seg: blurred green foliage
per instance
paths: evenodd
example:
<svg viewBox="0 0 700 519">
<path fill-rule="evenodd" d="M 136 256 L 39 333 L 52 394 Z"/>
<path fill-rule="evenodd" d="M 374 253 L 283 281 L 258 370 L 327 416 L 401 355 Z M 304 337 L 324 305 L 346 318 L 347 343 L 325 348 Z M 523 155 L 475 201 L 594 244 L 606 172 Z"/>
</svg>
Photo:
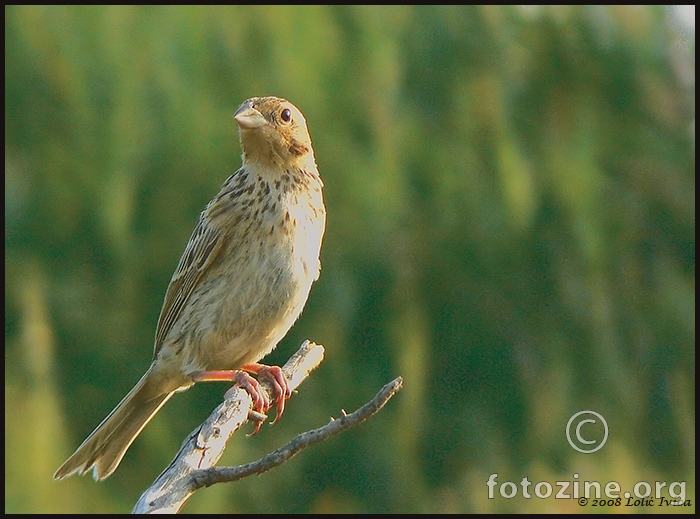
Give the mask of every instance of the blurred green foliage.
<svg viewBox="0 0 700 519">
<path fill-rule="evenodd" d="M 234 436 L 224 463 L 251 462 L 295 436 L 365 402 L 387 381 L 402 374 L 406 387 L 372 420 L 264 475 L 197 493 L 185 512 L 581 512 L 576 500 L 486 498 L 486 479 L 495 472 L 501 482 L 573 480 L 617 481 L 627 491 L 638 481 L 685 481 L 695 505 L 695 265 L 694 30 L 668 9 L 643 7 L 5 7 L 5 335 L 5 510 L 12 512 L 126 512 L 169 461 L 186 435 L 216 406 L 225 387 L 202 384 L 172 399 L 134 443 L 116 474 L 99 486 L 86 477 L 53 483 L 51 474 L 140 377 L 150 362 L 153 334 L 165 289 L 200 211 L 241 163 L 233 112 L 248 96 L 277 95 L 293 101 L 306 115 L 325 186 L 329 222 L 322 255 L 323 271 L 302 317 L 268 362 L 283 362 L 307 337 L 326 346 L 326 360 L 293 398 L 282 422 L 254 437 Z M 563 430 L 571 414 L 590 408 L 608 418 L 609 443 L 595 454 L 581 455 L 568 446 Z"/>
</svg>

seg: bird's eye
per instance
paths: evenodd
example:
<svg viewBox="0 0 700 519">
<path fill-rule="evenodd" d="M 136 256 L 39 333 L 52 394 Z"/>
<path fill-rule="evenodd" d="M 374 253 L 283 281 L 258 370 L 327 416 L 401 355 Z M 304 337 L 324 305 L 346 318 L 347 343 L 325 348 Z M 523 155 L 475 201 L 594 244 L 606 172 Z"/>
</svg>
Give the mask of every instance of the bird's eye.
<svg viewBox="0 0 700 519">
<path fill-rule="evenodd" d="M 285 108 L 281 113 L 281 119 L 285 122 L 289 122 L 291 119 L 291 111 L 287 108 Z"/>
</svg>

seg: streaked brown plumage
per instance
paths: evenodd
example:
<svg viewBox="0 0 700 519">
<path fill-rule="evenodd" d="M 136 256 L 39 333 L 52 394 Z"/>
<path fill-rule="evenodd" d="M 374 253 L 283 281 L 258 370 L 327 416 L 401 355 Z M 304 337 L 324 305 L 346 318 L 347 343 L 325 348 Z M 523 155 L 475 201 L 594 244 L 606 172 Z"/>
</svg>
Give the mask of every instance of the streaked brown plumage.
<svg viewBox="0 0 700 519">
<path fill-rule="evenodd" d="M 168 287 L 156 330 L 154 359 L 146 373 L 132 390 L 56 472 L 54 478 L 61 479 L 75 472 L 84 473 L 93 468 L 95 480 L 106 478 L 114 472 L 128 448 L 149 420 L 173 394 L 203 380 L 232 380 L 250 390 L 257 409 L 266 411 L 270 403 L 260 394 L 258 383 L 240 369 L 272 376 L 281 393 L 277 397 L 279 418 L 289 395 L 280 369 L 255 364 L 276 346 L 299 316 L 320 270 L 319 254 L 325 226 L 325 209 L 322 197 L 322 186 L 304 117 L 296 107 L 287 101 L 276 97 L 251 98 L 243 103 L 234 116 L 239 128 L 243 157 L 243 166 L 225 182 L 220 191 L 202 212 Z"/>
</svg>

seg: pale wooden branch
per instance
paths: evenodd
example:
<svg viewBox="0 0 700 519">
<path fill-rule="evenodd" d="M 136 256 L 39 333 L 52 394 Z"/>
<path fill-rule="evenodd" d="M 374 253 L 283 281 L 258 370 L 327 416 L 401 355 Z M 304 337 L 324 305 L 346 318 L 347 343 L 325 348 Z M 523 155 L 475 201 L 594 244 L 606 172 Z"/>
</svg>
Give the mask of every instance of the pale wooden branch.
<svg viewBox="0 0 700 519">
<path fill-rule="evenodd" d="M 131 513 L 177 513 L 193 493 L 200 488 L 222 482 L 236 481 L 249 475 L 262 473 L 283 463 L 305 448 L 325 440 L 362 422 L 380 410 L 393 395 L 401 389 L 403 380 L 399 377 L 382 388 L 372 400 L 350 415 L 341 409 L 341 416 L 320 428 L 300 434 L 283 447 L 255 462 L 236 467 L 213 467 L 222 454 L 228 440 L 233 433 L 249 419 L 265 418 L 249 411 L 252 404 L 249 393 L 239 388 L 233 388 L 226 393 L 224 401 L 201 426 L 194 430 L 185 441 L 179 453 L 171 464 L 141 497 Z M 295 389 L 322 360 L 324 351 L 322 346 L 305 341 L 301 348 L 282 368 L 288 379 L 290 388 Z"/>
<path fill-rule="evenodd" d="M 241 388 L 234 387 L 225 394 L 224 402 L 218 406 L 205 422 L 194 430 L 187 438 L 173 461 L 140 498 L 132 511 L 134 513 L 177 512 L 196 489 L 192 484 L 192 474 L 196 471 L 214 466 L 221 456 L 231 435 L 251 418 L 256 419 L 266 419 L 264 415 L 249 412 L 252 403 L 249 393 Z M 289 388 L 293 391 L 323 360 L 324 348 L 307 340 L 282 368 L 288 380 Z M 262 386 L 270 392 L 263 379 Z"/>
<path fill-rule="evenodd" d="M 372 400 L 351 414 L 346 414 L 344 410 L 340 410 L 342 414 L 338 419 L 332 418 L 328 424 L 317 429 L 300 434 L 294 438 L 286 445 L 255 462 L 235 467 L 214 467 L 196 471 L 192 474 L 194 490 L 217 483 L 235 481 L 253 474 L 260 474 L 277 466 L 286 461 L 305 448 L 325 440 L 331 437 L 359 424 L 380 410 L 393 395 L 401 389 L 403 380 L 400 376 L 383 387 Z"/>
</svg>

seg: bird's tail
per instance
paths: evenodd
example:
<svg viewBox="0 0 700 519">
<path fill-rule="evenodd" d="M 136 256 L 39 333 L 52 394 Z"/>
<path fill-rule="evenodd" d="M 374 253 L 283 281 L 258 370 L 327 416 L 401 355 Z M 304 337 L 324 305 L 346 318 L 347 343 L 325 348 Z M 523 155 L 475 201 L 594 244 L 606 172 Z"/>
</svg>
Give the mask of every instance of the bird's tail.
<svg viewBox="0 0 700 519">
<path fill-rule="evenodd" d="M 76 472 L 83 474 L 93 468 L 93 475 L 96 481 L 106 478 L 114 472 L 131 444 L 149 421 L 172 395 L 176 388 L 163 388 L 162 379 L 154 375 L 154 371 L 150 368 L 136 385 L 66 461 L 55 471 L 54 479 L 62 479 Z"/>
</svg>

